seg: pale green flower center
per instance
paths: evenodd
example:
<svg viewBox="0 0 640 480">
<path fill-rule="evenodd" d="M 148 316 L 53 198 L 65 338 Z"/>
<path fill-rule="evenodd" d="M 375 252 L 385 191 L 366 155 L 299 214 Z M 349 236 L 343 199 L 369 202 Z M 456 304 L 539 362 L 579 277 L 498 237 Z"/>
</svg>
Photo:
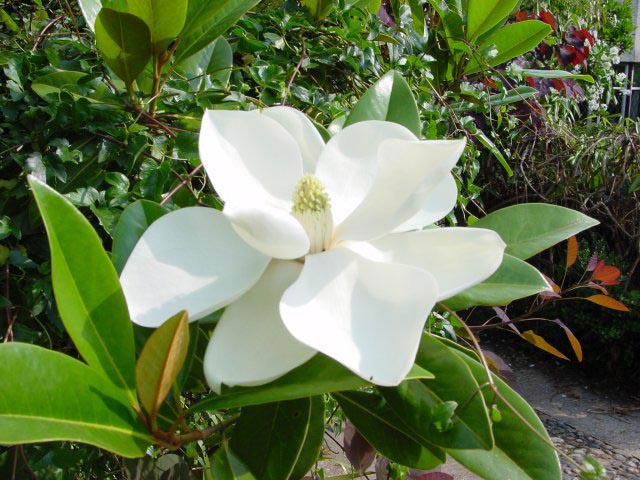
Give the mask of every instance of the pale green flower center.
<svg viewBox="0 0 640 480">
<path fill-rule="evenodd" d="M 304 228 L 310 240 L 310 253 L 318 253 L 326 250 L 331 246 L 333 231 L 333 222 L 330 205 L 329 197 L 320 181 L 315 176 L 307 174 L 302 177 L 296 186 L 293 193 L 293 202 L 292 213 L 300 222 Z"/>
</svg>

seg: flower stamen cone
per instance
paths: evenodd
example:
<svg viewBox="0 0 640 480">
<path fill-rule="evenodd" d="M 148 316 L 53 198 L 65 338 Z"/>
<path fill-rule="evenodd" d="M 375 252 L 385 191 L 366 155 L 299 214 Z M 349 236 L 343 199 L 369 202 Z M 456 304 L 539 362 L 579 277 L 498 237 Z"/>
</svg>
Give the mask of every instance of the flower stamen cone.
<svg viewBox="0 0 640 480">
<path fill-rule="evenodd" d="M 315 176 L 307 174 L 303 176 L 294 189 L 292 213 L 298 220 L 306 231 L 310 241 L 310 248 L 309 253 L 319 253 L 328 249 L 331 244 L 333 232 L 333 219 L 332 217 L 329 198 L 321 182 Z"/>
</svg>

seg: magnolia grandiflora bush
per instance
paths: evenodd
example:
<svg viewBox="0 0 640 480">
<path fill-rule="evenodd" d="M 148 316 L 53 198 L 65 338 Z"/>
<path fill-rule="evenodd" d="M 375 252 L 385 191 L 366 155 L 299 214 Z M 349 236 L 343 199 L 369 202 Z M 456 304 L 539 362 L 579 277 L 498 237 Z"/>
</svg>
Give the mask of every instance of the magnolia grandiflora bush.
<svg viewBox="0 0 640 480">
<path fill-rule="evenodd" d="M 210 461 L 213 478 L 301 479 L 318 458 L 325 428 L 324 395 L 331 394 L 354 425 L 383 456 L 412 468 L 431 469 L 452 456 L 483 478 L 560 479 L 559 460 L 535 412 L 470 351 L 423 331 L 430 311 L 501 304 L 550 289 L 548 282 L 525 259 L 594 224 L 593 220 L 572 210 L 546 205 L 521 205 L 494 212 L 468 228 L 435 226 L 455 205 L 458 191 L 452 172 L 465 147 L 465 140 L 420 140 L 415 133 L 420 122 L 415 102 L 404 80 L 392 71 L 369 90 L 340 131 L 326 142 L 305 114 L 282 106 L 249 112 L 206 111 L 200 131 L 200 157 L 212 186 L 224 204 L 222 210 L 197 206 L 171 210 L 146 200 L 126 208 L 116 229 L 111 259 L 88 221 L 64 197 L 33 177 L 29 180 L 48 233 L 51 248 L 53 285 L 60 317 L 86 364 L 60 353 L 25 344 L 0 345 L 0 444 L 65 440 L 86 442 L 128 457 L 142 457 L 152 443 L 159 449 L 174 449 L 197 439 L 214 448 Z M 179 401 L 203 374 L 213 391 L 194 404 Z M 191 413 L 211 411 L 224 420 L 199 427 L 187 422 Z M 133 324 L 154 328 L 143 349 L 135 348 Z M 395 111 L 394 123 L 379 113 Z"/>
<path fill-rule="evenodd" d="M 143 234 L 123 270 L 121 280 L 133 322 L 155 328 L 180 310 L 187 310 L 192 322 L 228 305 L 211 338 L 204 361 L 205 375 L 212 389 L 220 393 L 220 385 L 259 385 L 270 381 L 300 366 L 320 351 L 376 385 L 398 386 L 413 365 L 426 318 L 434 305 L 488 278 L 501 264 L 505 244 L 493 230 L 462 228 L 422 228 L 439 220 L 454 208 L 458 192 L 451 171 L 465 148 L 465 140 L 422 141 L 401 124 L 367 120 L 347 127 L 325 143 L 315 127 L 302 113 L 286 106 L 248 112 L 206 111 L 200 134 L 200 156 L 213 186 L 225 203 L 223 211 L 196 207 L 180 209 L 162 217 Z"/>
</svg>

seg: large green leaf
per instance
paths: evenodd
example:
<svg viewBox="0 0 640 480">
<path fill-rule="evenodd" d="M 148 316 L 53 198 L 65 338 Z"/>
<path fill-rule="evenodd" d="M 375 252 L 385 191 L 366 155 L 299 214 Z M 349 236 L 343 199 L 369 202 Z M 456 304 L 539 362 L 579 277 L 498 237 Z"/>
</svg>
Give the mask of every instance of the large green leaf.
<svg viewBox="0 0 640 480">
<path fill-rule="evenodd" d="M 212 410 L 261 404 L 309 397 L 333 391 L 354 389 L 369 385 L 370 384 L 336 362 L 319 353 L 306 363 L 280 378 L 268 384 L 256 387 L 236 387 L 224 389 L 221 395 L 211 395 L 195 405 L 191 410 L 196 411 Z"/>
<path fill-rule="evenodd" d="M 424 334 L 421 343 L 416 362 L 435 374 L 435 379 L 408 380 L 393 388 L 380 388 L 381 393 L 394 411 L 414 433 L 414 437 L 441 447 L 473 449 L 492 449 L 494 442 L 486 405 L 482 396 L 476 394 L 479 386 L 469 369 L 457 356 L 429 334 Z M 439 431 L 432 417 L 432 408 L 446 401 L 455 401 L 458 405 L 453 421 L 453 427 L 445 431 Z"/>
<path fill-rule="evenodd" d="M 210 459 L 211 463 L 211 473 L 215 480 L 257 480 L 246 466 L 231 449 L 227 441 L 224 441 Z"/>
<path fill-rule="evenodd" d="M 86 443 L 107 449 L 122 456 L 131 457 L 143 456 L 153 439 L 147 434 L 132 408 L 128 405 L 129 399 L 100 373 L 81 362 L 65 355 L 36 346 L 18 343 L 0 344 L 0 436 L 0 444 L 8 445 L 37 442 L 66 440 Z"/>
<path fill-rule="evenodd" d="M 324 418 L 325 408 L 323 396 L 311 397 L 311 414 L 305 438 L 298 454 L 298 458 L 289 478 L 294 479 L 303 478 L 312 467 L 318 459 L 322 446 L 325 430 L 325 423 Z"/>
<path fill-rule="evenodd" d="M 459 310 L 478 305 L 493 306 L 506 305 L 514 300 L 530 296 L 549 289 L 548 285 L 538 270 L 526 262 L 505 253 L 502 263 L 496 272 L 486 280 L 448 299 L 444 303 L 453 310 Z"/>
<path fill-rule="evenodd" d="M 482 42 L 479 50 L 489 50 L 493 45 L 497 49 L 498 55 L 484 58 L 481 61 L 475 56 L 470 60 L 464 72 L 466 75 L 478 72 L 487 66 L 490 67 L 504 63 L 533 49 L 552 31 L 551 27 L 547 24 L 538 20 L 527 20 L 525 21 L 509 24 L 499 29 Z"/>
<path fill-rule="evenodd" d="M 149 200 L 140 200 L 129 205 L 123 212 L 120 217 L 114 233 L 112 252 L 112 260 L 118 272 L 122 272 L 128 258 L 136 244 L 146 229 L 157 219 L 169 212 L 169 209 Z"/>
<path fill-rule="evenodd" d="M 79 5 L 82 13 L 85 19 L 86 25 L 92 30 L 94 30 L 95 21 L 102 7 L 102 3 L 101 0 L 78 0 Z"/>
<path fill-rule="evenodd" d="M 104 7 L 126 12 L 127 10 L 127 0 L 78 0 L 79 5 L 88 27 L 93 31 L 95 30 L 95 22 L 100 10 Z"/>
<path fill-rule="evenodd" d="M 467 39 L 472 42 L 481 35 L 489 30 L 493 27 L 503 22 L 506 18 L 514 9 L 520 0 L 468 0 L 467 5 L 467 11 L 466 34 Z"/>
<path fill-rule="evenodd" d="M 97 47 L 103 56 L 106 64 L 129 86 L 145 68 L 151 57 L 152 50 L 151 43 L 151 36 L 149 28 L 143 20 L 134 15 L 107 8 L 103 8 L 97 16 L 95 24 L 95 34 Z"/>
<path fill-rule="evenodd" d="M 504 208 L 491 213 L 473 224 L 473 228 L 485 228 L 496 231 L 507 245 L 505 252 L 520 259 L 526 259 L 580 232 L 598 224 L 599 222 L 577 211 L 554 205 L 535 203 L 527 203 Z"/>
<path fill-rule="evenodd" d="M 166 50 L 168 46 L 181 32 L 186 20 L 188 0 L 128 0 L 128 7 L 130 12 L 145 21 L 150 31 L 152 43 L 157 54 L 159 54 Z"/>
<path fill-rule="evenodd" d="M 180 44 L 175 57 L 176 62 L 189 57 L 206 47 L 224 32 L 250 9 L 258 4 L 260 0 L 189 0 L 186 22 L 180 36 Z"/>
<path fill-rule="evenodd" d="M 408 84 L 398 72 L 390 71 L 381 78 L 363 94 L 346 119 L 344 127 L 364 120 L 381 120 L 393 122 L 403 125 L 420 138 L 421 132 L 421 127 L 419 115 L 415 99 Z"/>
<path fill-rule="evenodd" d="M 247 407 L 243 408 L 230 442 L 230 447 L 255 476 L 262 480 L 286 480 L 290 478 L 301 478 L 312 465 L 318 457 L 324 434 L 324 401 L 322 396 L 314 397 Z M 300 463 L 301 456 L 305 460 Z"/>
<path fill-rule="evenodd" d="M 393 461 L 409 467 L 421 469 L 431 469 L 444 462 L 446 457 L 443 451 L 434 446 L 425 446 L 423 441 L 414 438 L 413 433 L 408 427 L 386 403 L 384 399 L 377 395 L 360 391 L 334 393 L 333 396 L 338 402 L 345 414 L 367 441 L 382 455 Z"/>
<path fill-rule="evenodd" d="M 221 86 L 225 87 L 229 81 L 233 64 L 233 53 L 231 47 L 228 42 L 224 37 L 220 37 L 206 47 L 190 57 L 182 60 L 179 65 L 184 69 L 184 74 L 189 80 L 190 87 L 194 90 L 207 89 L 216 85 L 209 80 L 209 78 Z"/>
<path fill-rule="evenodd" d="M 224 408 L 230 408 L 303 398 L 338 391 L 355 389 L 371 385 L 367 381 L 356 375 L 338 363 L 321 354 L 317 354 L 309 361 L 280 378 L 268 384 L 255 387 L 242 387 L 224 388 L 221 395 L 213 394 L 192 407 L 194 412 Z M 433 374 L 420 367 L 414 367 L 406 378 L 432 378 Z"/>
<path fill-rule="evenodd" d="M 138 397 L 142 406 L 150 417 L 154 418 L 176 379 L 185 361 L 189 344 L 189 334 L 188 315 L 186 311 L 182 311 L 168 320 L 152 333 L 141 352 L 136 365 L 135 376 Z"/>
<path fill-rule="evenodd" d="M 133 389 L 135 357 L 132 326 L 124 296 L 115 270 L 102 246 L 100 239 L 85 217 L 67 200 L 53 189 L 33 177 L 29 177 L 29 183 L 32 189 L 47 231 L 51 253 L 53 287 L 60 316 L 78 351 L 93 369 L 103 372 L 106 377 L 128 393 L 133 404 L 138 404 Z"/>
<path fill-rule="evenodd" d="M 558 457 L 541 422 L 530 405 L 497 376 L 493 374 L 493 379 L 499 391 L 509 403 L 546 441 L 544 441 L 527 427 L 503 402 L 495 397 L 488 387 L 482 391 L 487 403 L 495 403 L 501 415 L 501 420 L 492 424 L 496 445 L 491 451 L 450 449 L 446 452 L 468 469 L 484 478 L 495 478 L 496 472 L 500 472 L 500 478 L 507 478 L 511 480 L 560 480 L 562 476 Z M 487 379 L 485 371 L 472 352 L 467 353 L 460 347 L 451 345 L 451 342 L 442 341 L 466 363 L 480 384 L 486 383 Z"/>
</svg>

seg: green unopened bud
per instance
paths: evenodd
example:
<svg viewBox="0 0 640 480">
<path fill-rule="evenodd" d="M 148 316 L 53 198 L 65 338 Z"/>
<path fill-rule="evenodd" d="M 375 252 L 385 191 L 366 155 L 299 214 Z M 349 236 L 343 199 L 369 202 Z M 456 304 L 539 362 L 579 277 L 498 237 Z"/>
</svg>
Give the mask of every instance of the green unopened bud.
<svg viewBox="0 0 640 480">
<path fill-rule="evenodd" d="M 333 229 L 333 223 L 329 198 L 322 185 L 318 179 L 312 175 L 305 175 L 300 180 L 296 186 L 293 193 L 293 204 L 292 213 L 300 222 L 304 228 L 310 240 L 310 253 L 318 253 L 328 249 L 332 241 Z"/>
</svg>

